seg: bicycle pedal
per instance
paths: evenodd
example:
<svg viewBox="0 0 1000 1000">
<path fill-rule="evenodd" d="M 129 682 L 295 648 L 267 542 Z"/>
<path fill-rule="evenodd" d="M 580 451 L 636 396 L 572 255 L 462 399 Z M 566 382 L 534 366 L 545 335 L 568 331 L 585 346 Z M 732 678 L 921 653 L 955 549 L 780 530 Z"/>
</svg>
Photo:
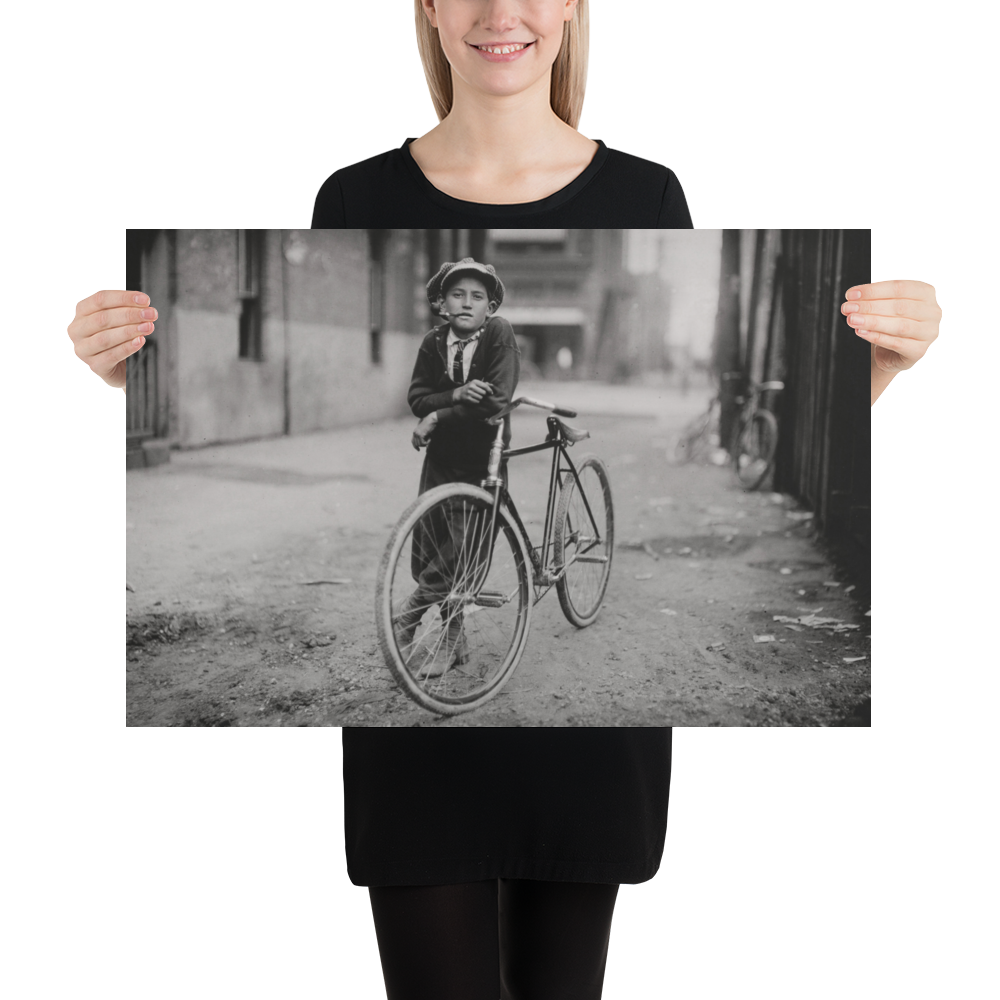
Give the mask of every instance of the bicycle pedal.
<svg viewBox="0 0 1000 1000">
<path fill-rule="evenodd" d="M 474 603 L 476 606 L 484 608 L 500 608 L 510 601 L 506 594 L 501 592 L 481 591 L 476 597 Z"/>
</svg>

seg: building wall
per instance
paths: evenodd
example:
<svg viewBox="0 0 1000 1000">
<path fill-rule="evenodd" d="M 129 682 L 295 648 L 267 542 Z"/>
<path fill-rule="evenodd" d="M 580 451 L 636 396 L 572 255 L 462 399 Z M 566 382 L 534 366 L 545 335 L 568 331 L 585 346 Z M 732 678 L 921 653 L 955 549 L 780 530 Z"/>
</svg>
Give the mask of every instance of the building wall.
<svg viewBox="0 0 1000 1000">
<path fill-rule="evenodd" d="M 239 358 L 239 319 L 237 230 L 183 230 L 162 235 L 164 246 L 174 239 L 174 286 L 169 321 L 161 336 L 174 369 L 169 402 L 171 442 L 183 447 L 324 429 L 407 414 L 406 393 L 422 329 L 419 291 L 426 278 L 416 272 L 421 241 L 410 231 L 393 231 L 383 244 L 380 331 L 372 338 L 372 243 L 367 230 L 271 231 L 263 232 L 260 283 L 262 358 Z"/>
<path fill-rule="evenodd" d="M 165 417 L 158 432 L 180 447 L 319 430 L 408 414 L 406 393 L 420 339 L 432 325 L 423 284 L 442 262 L 468 250 L 494 264 L 509 289 L 500 314 L 507 312 L 526 345 L 536 346 L 544 374 L 554 377 L 632 377 L 674 365 L 668 343 L 671 324 L 678 316 L 687 337 L 695 326 L 690 318 L 706 283 L 717 280 L 717 269 L 704 266 L 717 235 L 609 230 L 523 231 L 520 243 L 495 230 L 269 230 L 257 234 L 260 250 L 257 288 L 261 327 L 260 357 L 240 357 L 240 271 L 238 230 L 161 230 L 147 254 L 144 277 L 162 315 L 157 330 L 159 404 Z M 566 371 L 556 363 L 560 346 L 572 350 L 572 367 Z"/>
<path fill-rule="evenodd" d="M 177 393 L 175 442 L 185 447 L 280 434 L 284 427 L 284 341 L 280 305 L 281 275 L 265 237 L 260 286 L 263 358 L 259 360 L 239 357 L 239 321 L 241 306 L 238 293 L 237 230 L 178 230 L 175 239 L 175 302 L 173 311 Z"/>
</svg>

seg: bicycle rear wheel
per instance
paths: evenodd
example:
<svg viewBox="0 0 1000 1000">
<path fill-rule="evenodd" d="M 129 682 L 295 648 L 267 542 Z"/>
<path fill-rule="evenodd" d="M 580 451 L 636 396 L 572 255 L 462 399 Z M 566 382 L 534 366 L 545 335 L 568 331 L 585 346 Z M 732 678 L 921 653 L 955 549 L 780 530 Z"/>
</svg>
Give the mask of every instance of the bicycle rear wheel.
<svg viewBox="0 0 1000 1000">
<path fill-rule="evenodd" d="M 557 568 L 567 567 L 556 585 L 562 610 L 569 621 L 578 627 L 584 627 L 592 623 L 597 616 L 607 588 L 613 552 L 613 508 L 609 475 L 605 464 L 596 456 L 586 455 L 577 467 L 579 482 L 571 475 L 564 481 L 557 510 L 554 539 L 554 560 Z"/>
<path fill-rule="evenodd" d="M 529 563 L 519 531 L 502 507 L 493 515 L 493 497 L 485 490 L 462 483 L 451 483 L 426 491 L 405 511 L 391 535 L 379 569 L 376 590 L 376 615 L 379 644 L 389 669 L 404 691 L 419 705 L 442 714 L 455 714 L 476 708 L 496 695 L 516 667 L 526 643 L 532 599 Z"/>
<path fill-rule="evenodd" d="M 755 490 L 761 485 L 773 467 L 776 450 L 778 430 L 777 420 L 771 412 L 766 410 L 757 410 L 750 422 L 742 422 L 737 431 L 733 453 L 734 466 L 738 479 L 747 490 Z"/>
</svg>

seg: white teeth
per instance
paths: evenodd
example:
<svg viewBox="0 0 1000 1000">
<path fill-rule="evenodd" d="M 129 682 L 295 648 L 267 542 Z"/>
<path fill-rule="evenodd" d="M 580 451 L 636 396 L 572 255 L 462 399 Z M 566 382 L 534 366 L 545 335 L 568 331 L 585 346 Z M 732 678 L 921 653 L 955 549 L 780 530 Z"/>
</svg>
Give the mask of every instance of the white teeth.
<svg viewBox="0 0 1000 1000">
<path fill-rule="evenodd" d="M 501 46 L 477 46 L 482 50 L 494 54 L 508 54 L 526 48 L 528 43 L 521 43 L 521 44 Z"/>
</svg>

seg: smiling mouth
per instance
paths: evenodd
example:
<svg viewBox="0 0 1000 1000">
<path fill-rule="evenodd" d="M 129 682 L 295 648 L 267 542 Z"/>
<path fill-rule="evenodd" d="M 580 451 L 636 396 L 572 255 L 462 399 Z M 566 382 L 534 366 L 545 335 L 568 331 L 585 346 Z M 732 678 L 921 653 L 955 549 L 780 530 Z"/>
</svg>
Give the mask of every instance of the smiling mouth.
<svg viewBox="0 0 1000 1000">
<path fill-rule="evenodd" d="M 512 43 L 501 45 L 473 45 L 477 50 L 494 55 L 504 55 L 514 53 L 522 50 L 535 43 L 527 42 L 525 43 Z"/>
</svg>

